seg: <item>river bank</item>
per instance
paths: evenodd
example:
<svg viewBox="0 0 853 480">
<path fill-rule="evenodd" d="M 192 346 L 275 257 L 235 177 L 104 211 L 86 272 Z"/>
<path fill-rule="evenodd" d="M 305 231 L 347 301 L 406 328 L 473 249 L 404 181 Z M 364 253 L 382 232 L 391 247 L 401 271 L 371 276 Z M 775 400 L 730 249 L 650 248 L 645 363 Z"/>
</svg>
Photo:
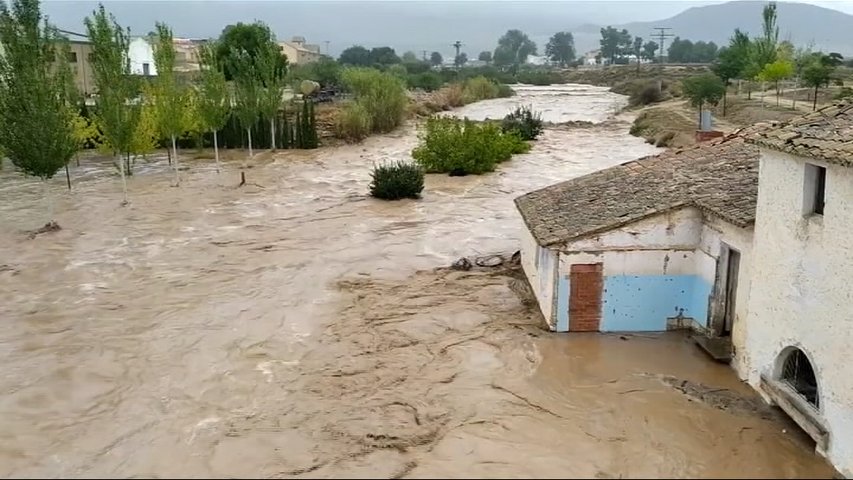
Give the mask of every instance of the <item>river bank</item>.
<svg viewBox="0 0 853 480">
<path fill-rule="evenodd" d="M 246 186 L 235 189 L 243 157 L 226 158 L 220 175 L 209 160 L 187 160 L 181 188 L 170 188 L 172 174 L 164 157 L 154 157 L 129 177 L 130 206 L 120 207 L 121 186 L 109 161 L 90 160 L 74 171 L 74 189 L 69 193 L 56 178 L 56 216 L 63 229 L 29 241 L 23 231 L 43 223 L 42 185 L 6 170 L 0 173 L 0 256 L 0 355 L 5 371 L 0 378 L 0 475 L 30 477 L 187 476 L 338 477 L 528 476 L 545 477 L 695 476 L 824 477 L 832 473 L 790 424 L 768 412 L 727 367 L 710 363 L 680 336 L 555 335 L 545 331 L 513 264 L 461 272 L 444 268 L 459 257 L 515 252 L 523 224 L 512 203 L 519 194 L 659 151 L 627 133 L 629 122 L 615 115 L 626 99 L 593 86 L 560 86 L 467 106 L 454 114 L 498 119 L 523 100 L 555 119 L 594 122 L 586 128 L 547 128 L 529 153 L 516 156 L 490 175 L 459 177 L 428 175 L 423 200 L 384 202 L 366 196 L 372 164 L 407 159 L 418 138 L 412 125 L 358 144 L 307 151 L 277 151 L 256 157 Z"/>
</svg>

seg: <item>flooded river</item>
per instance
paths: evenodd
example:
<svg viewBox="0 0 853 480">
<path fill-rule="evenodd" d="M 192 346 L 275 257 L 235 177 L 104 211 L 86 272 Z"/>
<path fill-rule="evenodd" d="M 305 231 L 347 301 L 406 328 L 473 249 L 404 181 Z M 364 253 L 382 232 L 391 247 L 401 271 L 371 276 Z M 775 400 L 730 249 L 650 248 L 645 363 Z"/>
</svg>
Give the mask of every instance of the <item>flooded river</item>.
<svg viewBox="0 0 853 480">
<path fill-rule="evenodd" d="M 548 120 L 605 122 L 595 128 L 549 128 L 531 151 L 501 165 L 497 172 L 479 177 L 428 176 L 423 200 L 386 203 L 365 197 L 373 163 L 407 158 L 417 139 L 413 126 L 354 146 L 258 155 L 248 173 L 249 185 L 238 188 L 239 154 L 217 175 L 211 161 L 186 159 L 183 186 L 170 188 L 171 175 L 163 159 L 140 164 L 128 182 L 131 205 L 121 208 L 121 185 L 110 164 L 87 159 L 73 170 L 74 190 L 62 192 L 63 178 L 54 179 L 55 218 L 64 229 L 29 240 L 23 232 L 45 222 L 46 209 L 38 182 L 19 178 L 7 167 L 0 179 L 0 475 L 28 477 L 438 477 L 463 477 L 829 476 L 829 468 L 811 453 L 803 435 L 750 394 L 727 367 L 710 363 L 680 336 L 559 335 L 548 333 L 524 294 L 524 285 L 513 268 L 457 272 L 441 268 L 461 256 L 515 252 L 522 225 L 511 199 L 527 191 L 654 152 L 654 148 L 627 134 L 628 122 L 612 116 L 625 100 L 593 86 L 520 88 L 520 97 L 470 105 L 459 114 L 498 118 L 521 101 L 544 110 Z"/>
</svg>

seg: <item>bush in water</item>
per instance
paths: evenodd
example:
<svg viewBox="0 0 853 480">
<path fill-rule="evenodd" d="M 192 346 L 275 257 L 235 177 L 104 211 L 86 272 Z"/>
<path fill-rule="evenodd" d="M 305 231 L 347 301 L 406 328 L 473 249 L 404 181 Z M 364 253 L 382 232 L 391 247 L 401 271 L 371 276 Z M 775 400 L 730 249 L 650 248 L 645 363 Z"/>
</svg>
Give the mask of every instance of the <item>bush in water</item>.
<svg viewBox="0 0 853 480">
<path fill-rule="evenodd" d="M 372 127 L 370 114 L 362 104 L 357 102 L 346 105 L 338 114 L 335 122 L 336 136 L 350 142 L 357 142 L 365 138 L 370 134 Z"/>
<path fill-rule="evenodd" d="M 353 94 L 355 99 L 355 103 L 360 105 L 369 116 L 371 131 L 381 133 L 391 131 L 402 123 L 408 100 L 403 82 L 395 75 L 370 68 L 350 68 L 343 71 L 342 76 L 342 81 Z"/>
<path fill-rule="evenodd" d="M 433 117 L 428 119 L 424 130 L 420 136 L 420 144 L 412 151 L 412 156 L 429 173 L 449 173 L 453 175 L 480 174 L 493 171 L 497 163 L 508 160 L 514 154 L 528 151 L 530 146 L 514 133 L 504 134 L 499 125 L 491 122 L 480 123 L 449 117 Z"/>
<path fill-rule="evenodd" d="M 543 127 L 543 122 L 539 113 L 534 113 L 531 107 L 519 107 L 509 114 L 504 117 L 501 125 L 503 133 L 515 133 L 522 139 L 528 141 L 534 140 L 541 134 Z"/>
<path fill-rule="evenodd" d="M 463 86 L 463 102 L 466 104 L 482 100 L 498 98 L 499 88 L 497 84 L 483 76 L 479 76 L 466 80 Z"/>
<path fill-rule="evenodd" d="M 397 200 L 405 198 L 419 198 L 424 186 L 424 173 L 420 166 L 412 163 L 396 162 L 398 163 L 375 166 L 372 175 L 372 181 L 370 185 L 370 194 L 374 197 L 387 200 Z"/>
</svg>

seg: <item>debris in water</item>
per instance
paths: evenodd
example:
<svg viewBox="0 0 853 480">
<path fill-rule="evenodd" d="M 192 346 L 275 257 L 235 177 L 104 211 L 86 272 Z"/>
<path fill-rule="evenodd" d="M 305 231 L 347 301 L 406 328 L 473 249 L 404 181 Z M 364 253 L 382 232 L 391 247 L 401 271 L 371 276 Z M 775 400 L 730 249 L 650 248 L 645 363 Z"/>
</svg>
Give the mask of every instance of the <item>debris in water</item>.
<svg viewBox="0 0 853 480">
<path fill-rule="evenodd" d="M 28 237 L 29 239 L 33 239 L 37 236 L 41 234 L 58 231 L 62 229 L 56 221 L 50 221 L 43 226 L 38 229 L 29 232 Z"/>
<path fill-rule="evenodd" d="M 471 269 L 473 265 L 467 258 L 463 257 L 456 261 L 452 264 L 451 268 L 455 270 L 460 270 L 467 271 Z"/>
<path fill-rule="evenodd" d="M 496 267 L 502 265 L 504 261 L 503 257 L 499 255 L 489 255 L 485 256 L 479 257 L 474 260 L 477 266 L 484 267 Z"/>
</svg>

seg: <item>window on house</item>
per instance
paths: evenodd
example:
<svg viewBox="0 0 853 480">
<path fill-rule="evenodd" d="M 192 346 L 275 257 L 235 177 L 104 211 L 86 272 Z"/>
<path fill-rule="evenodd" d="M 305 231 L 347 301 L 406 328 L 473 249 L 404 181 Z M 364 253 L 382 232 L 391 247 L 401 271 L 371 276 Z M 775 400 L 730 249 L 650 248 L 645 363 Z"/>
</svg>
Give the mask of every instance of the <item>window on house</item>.
<svg viewBox="0 0 853 480">
<path fill-rule="evenodd" d="M 825 167 L 811 164 L 805 164 L 804 198 L 804 215 L 824 215 L 826 185 L 826 175 L 827 171 Z"/>
<path fill-rule="evenodd" d="M 69 63 L 77 63 L 77 53 L 75 52 L 68 52 L 68 59 Z"/>
</svg>

